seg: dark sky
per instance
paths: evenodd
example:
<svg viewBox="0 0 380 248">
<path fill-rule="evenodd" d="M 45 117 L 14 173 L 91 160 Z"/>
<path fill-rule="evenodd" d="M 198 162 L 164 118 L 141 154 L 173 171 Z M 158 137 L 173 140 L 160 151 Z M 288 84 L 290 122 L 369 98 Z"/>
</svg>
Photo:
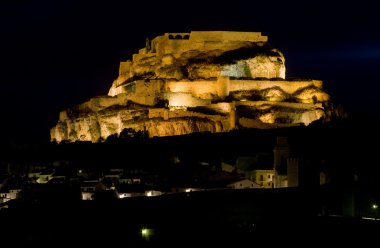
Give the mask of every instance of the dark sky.
<svg viewBox="0 0 380 248">
<path fill-rule="evenodd" d="M 215 1 L 121 1 L 47 0 L 3 0 L 0 4 L 0 70 L 1 142 L 16 141 L 22 140 L 45 141 L 49 140 L 49 129 L 57 122 L 59 111 L 63 109 L 85 101 L 93 96 L 106 94 L 117 74 L 119 61 L 128 59 L 140 48 L 144 47 L 146 37 L 153 38 L 166 32 L 187 32 L 193 30 L 259 31 L 268 36 L 270 44 L 283 52 L 286 58 L 287 76 L 319 79 L 323 80 L 327 91 L 331 94 L 334 102 L 342 104 L 348 111 L 372 113 L 378 114 L 379 105 L 378 101 L 380 62 L 380 13 L 371 1 L 366 0 L 349 3 L 345 1 L 274 1 L 234 0 L 229 2 Z"/>
</svg>

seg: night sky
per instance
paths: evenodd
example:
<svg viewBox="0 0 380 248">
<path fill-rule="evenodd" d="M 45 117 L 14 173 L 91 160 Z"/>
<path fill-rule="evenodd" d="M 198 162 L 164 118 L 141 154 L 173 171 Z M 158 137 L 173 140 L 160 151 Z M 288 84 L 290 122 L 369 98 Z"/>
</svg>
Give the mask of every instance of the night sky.
<svg viewBox="0 0 380 248">
<path fill-rule="evenodd" d="M 192 30 L 220 30 L 261 32 L 269 37 L 269 43 L 283 52 L 286 57 L 287 77 L 322 79 L 326 90 L 330 93 L 335 104 L 342 104 L 349 112 L 363 112 L 378 115 L 380 105 L 378 101 L 380 62 L 380 13 L 371 1 L 358 1 L 354 3 L 327 0 L 319 1 L 250 1 L 236 0 L 225 3 L 221 1 L 126 1 L 122 3 L 112 1 L 54 0 L 6 0 L 0 2 L 0 83 L 1 143 L 5 142 L 36 141 L 41 142 L 49 140 L 49 130 L 58 121 L 58 113 L 65 108 L 81 103 L 94 96 L 107 94 L 113 80 L 117 77 L 119 61 L 130 59 L 132 54 L 144 47 L 146 37 L 153 38 L 166 32 L 188 32 Z"/>
</svg>

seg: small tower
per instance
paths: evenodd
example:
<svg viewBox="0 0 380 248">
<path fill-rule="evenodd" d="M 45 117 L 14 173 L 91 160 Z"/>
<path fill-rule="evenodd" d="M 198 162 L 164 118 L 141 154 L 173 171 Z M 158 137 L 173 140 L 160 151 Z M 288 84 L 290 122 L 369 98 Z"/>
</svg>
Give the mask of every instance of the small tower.
<svg viewBox="0 0 380 248">
<path fill-rule="evenodd" d="M 146 53 L 149 53 L 151 51 L 151 47 L 150 40 L 149 38 L 146 38 Z"/>
<path fill-rule="evenodd" d="M 300 159 L 297 157 L 293 157 L 291 153 L 290 147 L 288 143 L 287 137 L 277 137 L 277 143 L 274 149 L 274 188 L 293 187 L 299 187 L 299 173 Z"/>
<path fill-rule="evenodd" d="M 279 188 L 286 187 L 288 186 L 287 171 L 287 160 L 290 155 L 290 151 L 289 146 L 287 139 L 287 137 L 277 137 L 277 143 L 273 150 L 274 154 L 274 164 L 273 166 L 275 175 L 274 178 L 274 184 L 275 188 Z"/>
</svg>

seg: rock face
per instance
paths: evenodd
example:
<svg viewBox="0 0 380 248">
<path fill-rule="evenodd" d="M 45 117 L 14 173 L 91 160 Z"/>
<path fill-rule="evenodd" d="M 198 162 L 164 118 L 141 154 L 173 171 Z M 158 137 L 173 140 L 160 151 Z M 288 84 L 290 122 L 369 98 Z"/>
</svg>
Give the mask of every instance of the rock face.
<svg viewBox="0 0 380 248">
<path fill-rule="evenodd" d="M 71 142 L 79 140 L 95 142 L 106 139 L 109 135 L 119 134 L 125 129 L 132 129 L 136 131 L 146 131 L 150 137 L 188 134 L 194 132 L 225 132 L 238 128 L 273 128 L 307 124 L 325 117 L 325 108 L 329 101 L 329 95 L 323 91 L 322 82 L 317 80 L 285 80 L 285 58 L 281 52 L 270 47 L 267 42 L 267 37 L 256 32 L 234 32 L 209 31 L 201 32 L 166 34 L 147 42 L 145 48 L 139 50 L 139 54 L 134 54 L 132 61 L 120 62 L 119 77 L 112 83 L 108 96 L 95 97 L 84 103 L 60 112 L 58 124 L 51 129 L 51 139 L 60 142 L 65 140 Z"/>
</svg>

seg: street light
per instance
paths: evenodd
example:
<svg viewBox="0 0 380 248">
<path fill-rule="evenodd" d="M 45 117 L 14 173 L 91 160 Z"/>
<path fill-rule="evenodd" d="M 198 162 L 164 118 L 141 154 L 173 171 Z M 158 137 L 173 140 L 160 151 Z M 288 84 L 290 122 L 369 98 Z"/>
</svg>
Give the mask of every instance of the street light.
<svg viewBox="0 0 380 248">
<path fill-rule="evenodd" d="M 376 220 L 378 216 L 378 207 L 379 207 L 376 203 L 372 203 L 371 207 L 373 212 L 373 216 Z"/>
<path fill-rule="evenodd" d="M 145 240 L 149 240 L 151 235 L 153 234 L 152 231 L 152 229 L 144 228 L 142 228 L 141 231 L 141 235 Z"/>
</svg>

